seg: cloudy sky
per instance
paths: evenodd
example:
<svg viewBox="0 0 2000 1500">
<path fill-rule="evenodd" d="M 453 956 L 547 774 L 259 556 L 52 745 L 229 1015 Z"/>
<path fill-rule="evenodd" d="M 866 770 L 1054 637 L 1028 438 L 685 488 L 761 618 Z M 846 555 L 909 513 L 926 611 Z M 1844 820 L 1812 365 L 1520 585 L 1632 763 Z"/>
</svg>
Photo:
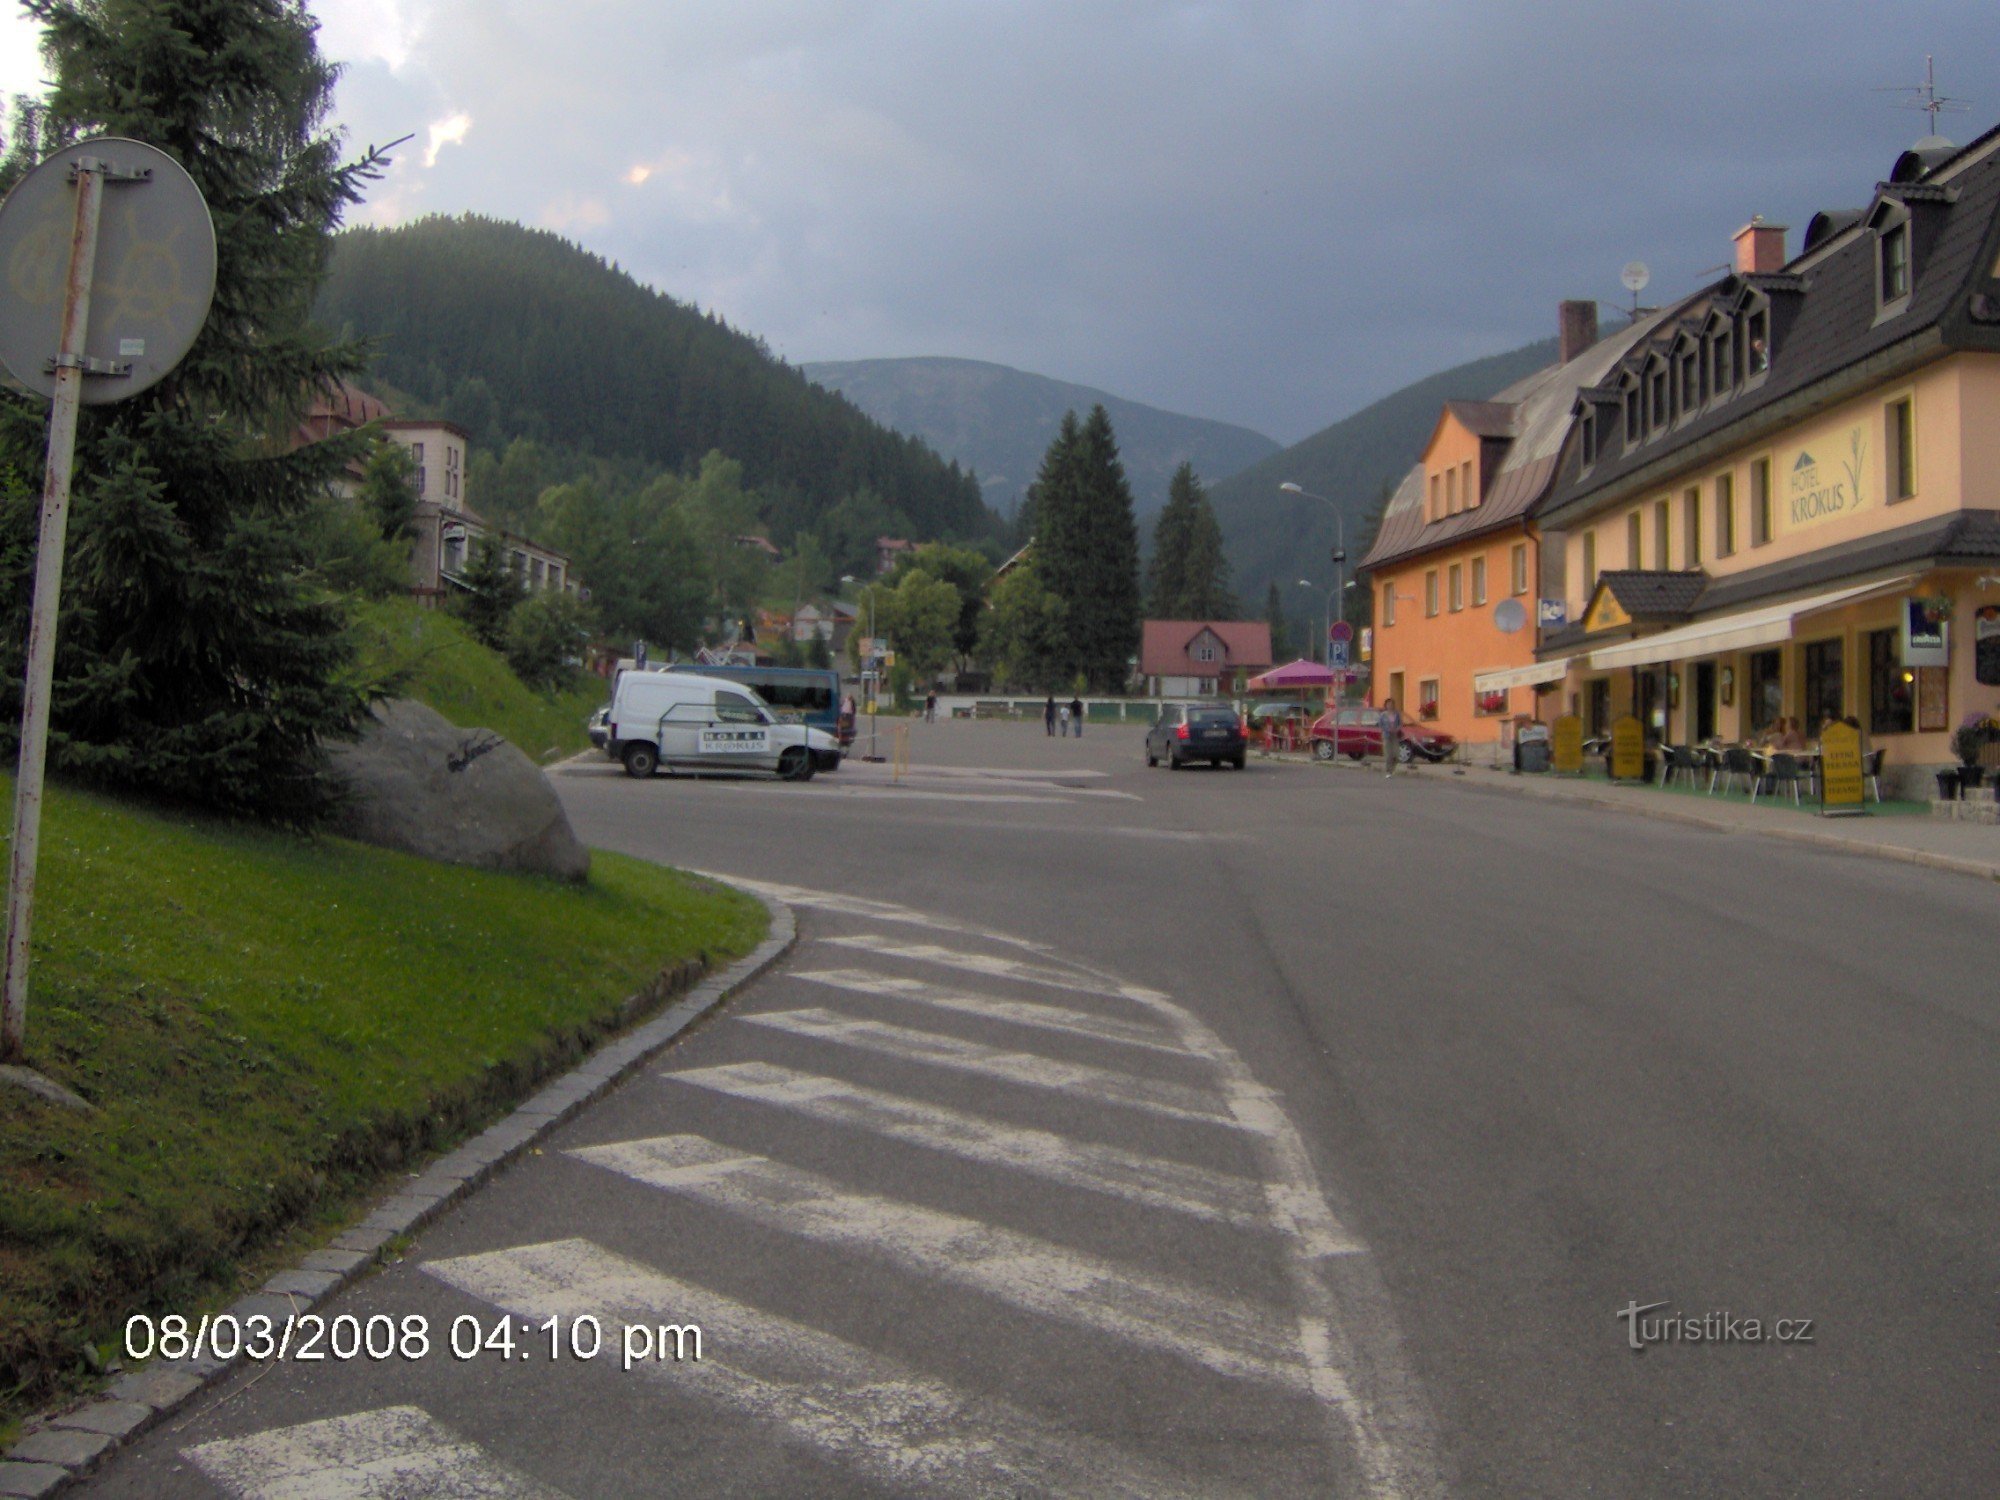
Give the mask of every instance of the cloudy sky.
<svg viewBox="0 0 2000 1500">
<path fill-rule="evenodd" d="M 792 361 L 940 354 L 992 360 L 1295 440 L 1415 377 L 1551 333 L 1562 297 L 1622 301 L 1619 268 L 1637 258 L 1652 265 L 1651 299 L 1689 289 L 1729 255 L 1728 235 L 1755 212 L 1802 229 L 1814 209 L 1859 204 L 1927 122 L 1878 88 L 1919 82 L 1933 52 L 1941 91 L 1971 102 L 1941 123 L 1960 142 L 2000 120 L 2000 39 L 1989 0 L 1629 5 L 1618 0 L 1456 3 L 1289 0 L 317 0 L 324 52 L 346 63 L 338 111 L 354 145 L 416 135 L 364 213 L 374 223 L 466 210 L 556 229 L 662 290 L 720 313 Z M 0 90 L 33 87 L 34 30 L 8 19 L 0 36 Z"/>
</svg>

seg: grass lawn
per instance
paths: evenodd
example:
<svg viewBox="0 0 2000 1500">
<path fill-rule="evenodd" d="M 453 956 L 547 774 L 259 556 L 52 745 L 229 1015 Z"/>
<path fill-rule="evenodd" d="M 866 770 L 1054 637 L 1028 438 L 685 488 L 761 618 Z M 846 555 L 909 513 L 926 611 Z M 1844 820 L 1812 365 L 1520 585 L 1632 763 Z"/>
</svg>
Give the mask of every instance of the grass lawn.
<svg viewBox="0 0 2000 1500">
<path fill-rule="evenodd" d="M 0 1448 L 11 1421 L 86 1377 L 89 1346 L 107 1352 L 131 1311 L 190 1311 L 237 1294 L 240 1279 L 283 1244 L 321 1234 L 411 1156 L 458 1140 L 612 1029 L 619 1004 L 664 965 L 701 952 L 718 961 L 748 952 L 767 928 L 762 907 L 730 891 L 629 859 L 598 852 L 588 886 L 449 867 L 337 840 L 309 840 L 58 791 L 44 812 L 26 1060 L 99 1107 L 86 1117 L 0 1090 Z"/>
<path fill-rule="evenodd" d="M 359 602 L 354 607 L 362 667 L 372 675 L 393 671 L 407 675 L 401 694 L 424 702 L 457 726 L 490 728 L 524 750 L 537 764 L 547 764 L 589 747 L 586 721 L 609 697 L 608 683 L 579 672 L 577 686 L 554 694 L 537 693 L 523 684 L 500 654 L 480 644 L 460 621 L 442 610 L 421 608 L 408 599 Z"/>
</svg>

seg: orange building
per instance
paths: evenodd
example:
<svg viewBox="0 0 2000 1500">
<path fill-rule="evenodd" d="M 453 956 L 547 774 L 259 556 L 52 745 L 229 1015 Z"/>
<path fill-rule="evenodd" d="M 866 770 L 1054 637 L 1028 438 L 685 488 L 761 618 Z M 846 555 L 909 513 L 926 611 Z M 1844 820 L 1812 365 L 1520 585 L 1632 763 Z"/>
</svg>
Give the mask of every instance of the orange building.
<svg viewBox="0 0 2000 1500">
<path fill-rule="evenodd" d="M 1494 755 L 1507 740 L 1514 715 L 1535 714 L 1537 695 L 1562 681 L 1563 667 L 1538 663 L 1535 651 L 1542 575 L 1541 542 L 1533 517 L 1554 481 L 1580 388 L 1594 387 L 1652 327 L 1652 318 L 1599 342 L 1595 303 L 1562 303 L 1558 361 L 1486 401 L 1447 401 L 1421 457 L 1392 498 L 1362 568 L 1375 592 L 1371 699 L 1393 697 L 1405 714 L 1455 736 L 1476 759 Z"/>
</svg>

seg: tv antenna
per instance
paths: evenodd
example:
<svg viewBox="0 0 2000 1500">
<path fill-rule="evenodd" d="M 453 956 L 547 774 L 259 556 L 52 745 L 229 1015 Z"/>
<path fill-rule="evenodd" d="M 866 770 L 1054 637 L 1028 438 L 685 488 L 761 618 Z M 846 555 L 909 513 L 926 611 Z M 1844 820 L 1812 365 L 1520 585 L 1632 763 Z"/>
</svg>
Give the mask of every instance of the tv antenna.
<svg viewBox="0 0 2000 1500">
<path fill-rule="evenodd" d="M 1963 113 L 1969 108 L 1969 101 L 1938 94 L 1935 84 L 1933 55 L 1926 55 L 1926 82 L 1916 86 L 1893 86 L 1878 88 L 1873 91 L 1895 93 L 1909 96 L 1896 102 L 1896 107 L 1926 112 L 1930 117 L 1930 138 L 1939 138 L 1938 116 L 1943 113 Z"/>
<path fill-rule="evenodd" d="M 1627 264 L 1621 272 L 1621 282 L 1633 299 L 1629 311 L 1631 319 L 1635 324 L 1644 311 L 1639 302 L 1639 294 L 1650 282 L 1650 269 L 1644 262 L 1634 261 Z"/>
</svg>

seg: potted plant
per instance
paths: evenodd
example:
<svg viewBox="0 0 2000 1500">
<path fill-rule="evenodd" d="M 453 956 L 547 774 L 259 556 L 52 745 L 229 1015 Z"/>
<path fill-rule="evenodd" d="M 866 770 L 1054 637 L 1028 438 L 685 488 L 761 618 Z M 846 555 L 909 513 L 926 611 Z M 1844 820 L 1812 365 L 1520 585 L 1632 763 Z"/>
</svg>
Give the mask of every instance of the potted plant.
<svg viewBox="0 0 2000 1500">
<path fill-rule="evenodd" d="M 1952 748 L 1959 761 L 1958 785 L 1963 790 L 1982 786 L 1984 770 L 1980 757 L 1983 747 L 2000 737 L 2000 721 L 1988 714 L 1974 713 L 1953 733 Z"/>
<path fill-rule="evenodd" d="M 1949 594 L 1940 593 L 1931 595 L 1918 596 L 1917 603 L 1921 609 L 1926 623 L 1936 625 L 1947 622 L 1952 618 L 1953 602 Z"/>
</svg>

